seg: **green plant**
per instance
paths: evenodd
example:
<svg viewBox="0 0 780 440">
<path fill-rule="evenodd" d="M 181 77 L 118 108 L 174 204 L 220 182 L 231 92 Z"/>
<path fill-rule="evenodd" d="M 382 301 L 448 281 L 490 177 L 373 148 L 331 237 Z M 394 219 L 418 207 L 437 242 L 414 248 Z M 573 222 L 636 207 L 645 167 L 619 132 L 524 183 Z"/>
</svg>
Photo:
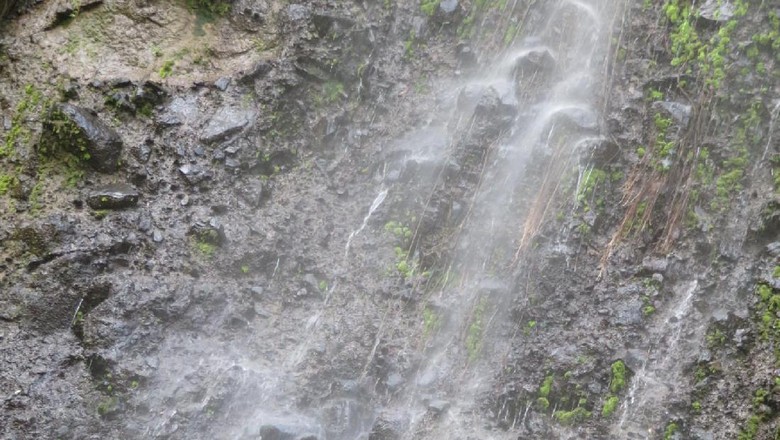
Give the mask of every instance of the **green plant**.
<svg viewBox="0 0 780 440">
<path fill-rule="evenodd" d="M 318 282 L 318 287 L 321 292 L 327 292 L 328 288 L 328 284 L 327 281 L 323 280 L 322 280 Z"/>
<path fill-rule="evenodd" d="M 613 393 L 617 393 L 625 388 L 626 382 L 626 366 L 622 360 L 617 360 L 611 364 L 611 374 L 610 391 Z"/>
<path fill-rule="evenodd" d="M 429 16 L 433 16 L 441 1 L 442 0 L 420 0 L 420 8 L 422 12 Z"/>
<path fill-rule="evenodd" d="M 342 83 L 335 81 L 328 81 L 323 84 L 322 89 L 322 93 L 320 98 L 318 98 L 319 103 L 323 104 L 328 105 L 335 103 L 341 99 L 345 96 L 344 87 Z"/>
<path fill-rule="evenodd" d="M 166 60 L 162 65 L 158 72 L 159 78 L 164 79 L 172 75 L 173 69 L 175 62 L 172 60 Z"/>
<path fill-rule="evenodd" d="M 415 31 L 411 30 L 408 37 L 404 42 L 404 58 L 411 58 L 414 53 L 414 45 L 416 38 Z"/>
<path fill-rule="evenodd" d="M 706 334 L 707 347 L 711 348 L 715 348 L 721 346 L 726 342 L 726 336 L 720 329 L 716 328 Z"/>
<path fill-rule="evenodd" d="M 228 1 L 218 0 L 187 0 L 187 6 L 199 16 L 207 20 L 212 20 L 217 17 L 221 17 L 227 14 L 231 10 L 231 5 Z"/>
<path fill-rule="evenodd" d="M 737 440 L 755 440 L 761 423 L 763 420 L 761 416 L 753 414 L 747 421 L 746 426 L 738 435 Z"/>
<path fill-rule="evenodd" d="M 676 422 L 672 422 L 670 423 L 669 423 L 664 431 L 664 440 L 670 440 L 673 438 L 674 434 L 678 432 L 679 428 L 679 427 Z"/>
<path fill-rule="evenodd" d="M 251 268 L 247 265 L 245 264 L 241 266 L 240 269 L 243 274 L 245 274 L 249 273 L 250 269 Z"/>
<path fill-rule="evenodd" d="M 700 401 L 694 401 L 691 406 L 693 412 L 694 411 L 696 413 L 700 413 L 702 409 L 702 405 Z"/>
<path fill-rule="evenodd" d="M 582 406 L 578 406 L 573 409 L 569 411 L 565 411 L 561 410 L 555 411 L 553 417 L 560 423 L 565 425 L 569 425 L 583 421 L 586 419 L 591 417 L 592 413 Z"/>
<path fill-rule="evenodd" d="M 430 307 L 425 307 L 423 311 L 423 337 L 427 338 L 440 327 L 440 318 Z"/>
<path fill-rule="evenodd" d="M 652 315 L 656 310 L 649 296 L 647 295 L 643 295 L 642 298 L 643 303 L 642 312 L 645 317 Z M 650 285 L 645 287 L 657 288 L 657 286 L 655 286 Z"/>
<path fill-rule="evenodd" d="M 591 210 L 591 205 L 595 203 L 598 208 L 602 208 L 604 204 L 603 198 L 599 198 L 595 200 L 593 198 L 599 185 L 607 181 L 609 177 L 605 171 L 595 168 L 591 168 L 584 173 L 577 189 L 577 200 L 579 204 L 583 205 L 586 212 Z"/>
<path fill-rule="evenodd" d="M 110 396 L 98 402 L 97 409 L 98 414 L 102 417 L 107 415 L 113 412 L 117 409 L 118 403 L 118 399 L 114 396 Z"/>
<path fill-rule="evenodd" d="M 602 408 L 602 416 L 606 418 L 611 416 L 616 410 L 619 403 L 619 398 L 616 396 L 609 396 L 606 400 Z"/>
<path fill-rule="evenodd" d="M 477 303 L 472 316 L 472 320 L 467 332 L 466 345 L 469 361 L 473 362 L 478 356 L 482 346 L 482 340 L 484 329 L 484 322 L 487 303 L 486 299 L 482 298 Z"/>
<path fill-rule="evenodd" d="M 550 394 L 554 380 L 554 374 L 549 374 L 551 375 L 547 375 L 540 386 L 538 393 L 540 397 L 548 398 Z"/>
<path fill-rule="evenodd" d="M 664 98 L 664 93 L 656 89 L 652 89 L 648 91 L 646 100 L 649 101 L 662 101 Z"/>
</svg>

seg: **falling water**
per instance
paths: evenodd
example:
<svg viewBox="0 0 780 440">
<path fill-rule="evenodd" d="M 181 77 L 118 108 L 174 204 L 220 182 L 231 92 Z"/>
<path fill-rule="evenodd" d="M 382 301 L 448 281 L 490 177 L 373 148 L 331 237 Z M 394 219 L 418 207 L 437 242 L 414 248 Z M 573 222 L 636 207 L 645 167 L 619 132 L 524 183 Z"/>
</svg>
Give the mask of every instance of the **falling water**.
<svg viewBox="0 0 780 440">
<path fill-rule="evenodd" d="M 647 339 L 657 342 L 647 349 L 648 359 L 644 361 L 631 381 L 626 400 L 622 405 L 620 418 L 613 430 L 613 435 L 623 439 L 630 433 L 641 438 L 651 438 L 655 429 L 663 426 L 664 420 L 663 408 L 675 391 L 676 384 L 684 383 L 683 372 L 674 366 L 681 364 L 680 360 L 686 358 L 683 354 L 686 350 L 680 339 L 690 320 L 688 320 L 699 281 L 695 280 L 681 286 L 679 298 L 676 304 L 669 309 L 661 325 L 656 327 L 657 333 Z"/>
<path fill-rule="evenodd" d="M 527 224 L 538 225 L 548 213 L 544 203 L 538 208 L 527 204 L 535 198 L 544 201 L 554 197 L 561 175 L 579 164 L 577 147 L 583 145 L 585 139 L 599 139 L 601 117 L 596 111 L 602 63 L 608 46 L 610 1 L 563 0 L 550 5 L 547 21 L 477 75 L 459 86 L 461 96 L 475 91 L 495 94 L 503 106 L 518 108 L 517 113 L 500 138 L 486 151 L 477 189 L 469 203 L 467 216 L 460 229 L 451 266 L 458 269 L 459 284 L 442 288 L 429 296 L 428 303 L 442 323 L 426 344 L 423 361 L 409 387 L 380 411 L 406 424 L 403 439 L 449 439 L 472 435 L 484 438 L 513 437 L 511 433 L 482 432 L 477 399 L 489 390 L 491 379 L 518 331 L 509 324 L 508 310 L 516 299 L 509 272 L 522 232 L 518 227 L 518 212 L 525 213 Z M 547 157 L 546 185 L 533 194 L 523 184 L 527 165 L 532 157 Z M 454 113 L 441 125 L 456 131 L 464 126 L 474 130 L 472 122 L 481 116 L 477 107 L 473 105 Z M 430 411 L 443 412 L 437 424 L 432 427 L 428 415 Z M 468 132 L 449 132 L 450 137 L 468 137 Z"/>
</svg>

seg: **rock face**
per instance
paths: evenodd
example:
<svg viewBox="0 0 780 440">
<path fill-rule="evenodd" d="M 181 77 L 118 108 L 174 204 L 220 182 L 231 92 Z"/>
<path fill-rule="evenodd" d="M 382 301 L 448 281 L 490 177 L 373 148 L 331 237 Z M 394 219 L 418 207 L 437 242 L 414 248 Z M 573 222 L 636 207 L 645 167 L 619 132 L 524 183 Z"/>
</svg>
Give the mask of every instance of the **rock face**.
<svg viewBox="0 0 780 440">
<path fill-rule="evenodd" d="M 113 184 L 91 191 L 87 199 L 87 204 L 92 208 L 97 210 L 106 209 L 120 209 L 132 207 L 138 203 L 139 197 L 139 192 L 131 186 L 124 184 Z"/>
<path fill-rule="evenodd" d="M 43 127 L 43 135 L 39 149 L 46 152 L 58 149 L 68 151 L 87 163 L 94 169 L 100 172 L 108 173 L 115 172 L 118 168 L 123 146 L 122 139 L 116 131 L 101 121 L 97 115 L 86 109 L 66 103 L 57 105 L 50 113 Z"/>
<path fill-rule="evenodd" d="M 229 136 L 238 132 L 248 124 L 253 116 L 252 112 L 247 110 L 231 107 L 222 107 L 211 118 L 203 129 L 200 139 L 204 142 L 211 143 L 223 140 Z"/>
<path fill-rule="evenodd" d="M 256 0 L 173 2 L 38 2 L 4 23 L 0 65 L 0 439 L 189 439 L 383 440 L 447 438 L 544 439 L 773 438 L 780 427 L 777 356 L 780 303 L 780 232 L 777 58 L 777 20 L 772 1 L 730 2 L 513 1 L 485 0 L 304 1 Z"/>
</svg>

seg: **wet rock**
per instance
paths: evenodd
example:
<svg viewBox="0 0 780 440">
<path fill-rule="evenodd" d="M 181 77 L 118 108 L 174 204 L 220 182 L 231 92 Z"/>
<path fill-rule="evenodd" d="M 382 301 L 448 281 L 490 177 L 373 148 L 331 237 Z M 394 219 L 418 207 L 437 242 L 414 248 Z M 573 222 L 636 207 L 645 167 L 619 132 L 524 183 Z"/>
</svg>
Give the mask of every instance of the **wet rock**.
<svg viewBox="0 0 780 440">
<path fill-rule="evenodd" d="M 598 118 L 596 114 L 591 108 L 582 106 L 571 106 L 562 108 L 556 110 L 551 117 L 551 121 L 557 128 L 562 127 L 566 129 L 589 131 L 597 131 L 599 127 L 598 122 Z"/>
<path fill-rule="evenodd" d="M 515 97 L 509 91 L 506 87 L 502 87 L 498 85 L 494 85 L 484 90 L 475 108 L 475 113 L 480 120 L 487 121 L 492 128 L 498 128 L 504 126 L 512 120 L 517 112 L 517 107 L 518 103 Z"/>
<path fill-rule="evenodd" d="M 431 401 L 427 404 L 427 408 L 435 414 L 440 414 L 446 411 L 450 408 L 450 402 L 443 400 L 436 399 Z"/>
<path fill-rule="evenodd" d="M 369 440 L 398 440 L 401 438 L 403 430 L 401 421 L 389 420 L 380 416 L 375 422 L 368 437 Z"/>
<path fill-rule="evenodd" d="M 239 186 L 238 191 L 239 197 L 252 207 L 259 207 L 267 198 L 269 194 L 267 189 L 260 180 L 248 182 Z"/>
<path fill-rule="evenodd" d="M 458 61 L 460 62 L 462 66 L 471 67 L 476 65 L 478 59 L 477 55 L 470 45 L 463 44 L 459 44 L 456 53 Z"/>
<path fill-rule="evenodd" d="M 686 128 L 690 122 L 692 111 L 692 106 L 678 102 L 664 101 L 653 103 L 653 108 L 657 110 L 662 110 L 674 119 L 682 128 Z"/>
<path fill-rule="evenodd" d="M 254 64 L 251 69 L 245 72 L 240 73 L 237 77 L 238 82 L 242 84 L 251 84 L 256 80 L 266 75 L 271 71 L 273 66 L 267 61 L 261 60 Z"/>
<path fill-rule="evenodd" d="M 313 13 L 311 20 L 319 37 L 324 37 L 328 36 L 332 38 L 335 36 L 340 35 L 355 26 L 355 21 L 347 17 L 328 13 Z"/>
<path fill-rule="evenodd" d="M 204 142 L 211 143 L 222 140 L 239 131 L 249 123 L 253 115 L 251 111 L 233 107 L 223 107 L 216 112 L 203 129 L 201 133 L 200 140 Z"/>
<path fill-rule="evenodd" d="M 454 13 L 457 9 L 459 5 L 459 0 L 442 0 L 439 4 L 439 8 L 443 13 L 448 14 Z"/>
<path fill-rule="evenodd" d="M 726 22 L 732 18 L 736 9 L 734 5 L 727 1 L 719 0 L 706 0 L 699 9 L 699 16 L 704 19 L 715 23 Z"/>
<path fill-rule="evenodd" d="M 166 126 L 172 126 L 189 123 L 195 120 L 199 114 L 199 110 L 195 96 L 175 96 L 162 112 L 157 116 L 156 121 L 159 125 Z"/>
<path fill-rule="evenodd" d="M 127 208 L 137 205 L 139 198 L 139 192 L 131 186 L 124 184 L 113 184 L 96 189 L 89 194 L 87 198 L 87 204 L 92 208 L 97 210 L 104 209 L 120 209 Z"/>
<path fill-rule="evenodd" d="M 267 424 L 260 427 L 258 434 L 262 440 L 317 440 L 319 437 L 309 431 L 307 427 L 302 427 L 290 424 L 276 423 L 274 424 Z"/>
<path fill-rule="evenodd" d="M 599 167 L 609 163 L 616 158 L 619 153 L 620 155 L 620 148 L 618 144 L 608 139 L 587 139 L 576 145 L 585 158 L 589 159 L 589 162 Z"/>
<path fill-rule="evenodd" d="M 311 13 L 308 7 L 304 5 L 298 4 L 292 4 L 288 6 L 286 11 L 288 19 L 293 22 L 298 22 L 303 21 L 308 19 Z"/>
<path fill-rule="evenodd" d="M 766 247 L 767 252 L 774 257 L 776 257 L 780 256 L 780 242 L 773 242 L 769 244 Z"/>
<path fill-rule="evenodd" d="M 87 162 L 94 170 L 109 173 L 117 170 L 123 146 L 122 141 L 117 132 L 103 122 L 93 113 L 86 109 L 69 104 L 58 104 L 49 114 L 43 125 L 42 139 L 38 148 L 42 154 L 52 154 L 57 149 L 71 152 Z"/>
<path fill-rule="evenodd" d="M 190 235 L 194 236 L 198 242 L 206 243 L 211 245 L 220 246 L 226 243 L 227 239 L 224 232 L 224 228 L 219 222 L 212 218 L 208 223 L 198 222 L 191 226 L 189 231 Z"/>
<path fill-rule="evenodd" d="M 145 113 L 151 112 L 151 107 L 158 105 L 166 98 L 167 94 L 163 88 L 158 84 L 150 81 L 146 81 L 137 86 L 131 99 L 135 111 L 139 111 Z"/>
<path fill-rule="evenodd" d="M 214 84 L 214 85 L 218 90 L 223 91 L 227 90 L 230 84 L 230 78 L 226 77 L 220 77 Z"/>
<path fill-rule="evenodd" d="M 653 273 L 662 273 L 666 272 L 668 265 L 668 259 L 664 258 L 645 257 L 642 262 L 642 266 L 643 270 Z"/>
<path fill-rule="evenodd" d="M 75 14 L 92 9 L 102 4 L 104 0 L 84 0 L 79 3 L 74 3 L 67 1 L 56 2 L 56 8 L 50 8 L 47 19 L 48 22 L 45 29 L 50 30 L 61 25 L 65 24 L 75 16 Z M 0 8 L 0 19 L 13 8 L 11 6 L 6 6 L 18 3 L 14 1 L 5 3 Z"/>
<path fill-rule="evenodd" d="M 212 178 L 212 173 L 208 170 L 206 170 L 199 166 L 187 164 L 180 167 L 179 172 L 190 185 L 197 185 L 203 182 Z"/>
<path fill-rule="evenodd" d="M 402 375 L 396 372 L 394 372 L 387 376 L 386 385 L 389 391 L 393 392 L 398 390 L 405 382 L 405 381 Z"/>
<path fill-rule="evenodd" d="M 143 143 L 132 148 L 131 152 L 136 159 L 140 162 L 145 163 L 149 161 L 152 151 L 153 140 L 149 139 Z"/>
<path fill-rule="evenodd" d="M 535 49 L 527 52 L 517 57 L 514 61 L 512 71 L 516 81 L 522 81 L 532 76 L 551 73 L 555 66 L 556 62 L 551 52 L 547 49 Z"/>
</svg>

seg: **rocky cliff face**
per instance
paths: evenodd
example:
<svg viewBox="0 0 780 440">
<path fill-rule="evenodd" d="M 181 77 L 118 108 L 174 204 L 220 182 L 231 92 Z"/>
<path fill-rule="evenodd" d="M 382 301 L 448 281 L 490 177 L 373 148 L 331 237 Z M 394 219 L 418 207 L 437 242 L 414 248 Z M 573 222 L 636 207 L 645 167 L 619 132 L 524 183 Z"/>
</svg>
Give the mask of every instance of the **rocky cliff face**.
<svg viewBox="0 0 780 440">
<path fill-rule="evenodd" d="M 0 146 L 0 393 L 2 438 L 261 438 L 265 439 L 564 438 L 762 439 L 778 435 L 777 354 L 780 294 L 776 158 L 780 104 L 780 10 L 768 1 L 705 2 L 515 1 L 316 1 L 154 2 L 101 0 L 85 2 L 47 1 L 18 7 L 6 20 L 0 49 L 0 102 L 3 142 Z M 542 113 L 531 148 L 513 149 L 522 139 Z M 542 109 L 558 95 L 590 103 Z M 584 38 L 592 22 L 600 36 Z"/>
</svg>

